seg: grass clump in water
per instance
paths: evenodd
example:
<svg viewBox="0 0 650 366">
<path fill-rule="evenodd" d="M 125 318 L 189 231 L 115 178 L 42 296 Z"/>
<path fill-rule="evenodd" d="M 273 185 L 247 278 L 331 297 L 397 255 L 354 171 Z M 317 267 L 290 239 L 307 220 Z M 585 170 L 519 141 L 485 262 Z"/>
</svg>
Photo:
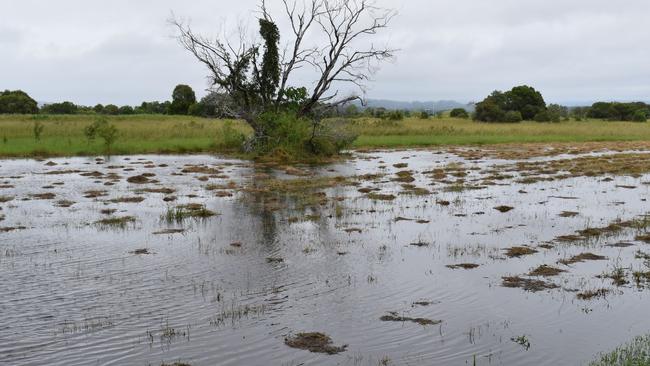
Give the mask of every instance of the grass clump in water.
<svg viewBox="0 0 650 366">
<path fill-rule="evenodd" d="M 104 227 L 118 227 L 122 228 L 126 227 L 130 223 L 134 223 L 136 220 L 136 218 L 132 216 L 125 216 L 123 217 L 111 217 L 96 221 L 95 224 Z"/>
<path fill-rule="evenodd" d="M 189 203 L 191 204 L 180 205 L 176 207 L 168 209 L 166 213 L 162 217 L 162 219 L 168 222 L 179 222 L 189 218 L 203 219 L 211 217 L 218 215 L 217 213 L 208 209 L 203 204 Z"/>
<path fill-rule="evenodd" d="M 314 332 L 307 333 L 299 333 L 294 336 L 289 336 L 285 338 L 285 344 L 290 347 L 309 351 L 314 353 L 337 354 L 343 352 L 347 349 L 347 345 L 339 346 L 334 346 L 330 337 L 324 333 Z"/>
</svg>

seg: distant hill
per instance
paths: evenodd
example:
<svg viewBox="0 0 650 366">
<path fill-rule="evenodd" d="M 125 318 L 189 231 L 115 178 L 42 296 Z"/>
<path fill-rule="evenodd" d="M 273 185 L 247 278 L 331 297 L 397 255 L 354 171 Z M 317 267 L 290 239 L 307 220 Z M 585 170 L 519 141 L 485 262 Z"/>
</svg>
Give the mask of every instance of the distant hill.
<svg viewBox="0 0 650 366">
<path fill-rule="evenodd" d="M 425 102 L 415 101 L 409 102 L 378 99 L 367 99 L 365 108 L 358 100 L 355 104 L 361 109 L 370 108 L 385 108 L 391 110 L 407 110 L 411 111 L 418 110 L 426 110 L 435 112 L 440 111 L 445 111 L 457 108 L 463 108 L 470 112 L 474 111 L 474 104 L 464 104 L 456 101 L 450 100 L 431 101 Z"/>
</svg>

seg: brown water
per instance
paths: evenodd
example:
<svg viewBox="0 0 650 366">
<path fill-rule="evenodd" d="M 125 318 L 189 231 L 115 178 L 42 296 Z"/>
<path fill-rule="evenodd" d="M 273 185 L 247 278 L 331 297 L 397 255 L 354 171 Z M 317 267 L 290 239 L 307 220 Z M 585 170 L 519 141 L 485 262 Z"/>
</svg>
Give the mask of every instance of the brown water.
<svg viewBox="0 0 650 366">
<path fill-rule="evenodd" d="M 251 163 L 206 156 L 146 156 L 114 157 L 105 162 L 87 158 L 54 159 L 54 167 L 35 160 L 0 160 L 0 195 L 15 198 L 0 205 L 0 228 L 20 228 L 0 233 L 0 365 L 157 365 L 182 361 L 194 365 L 378 365 L 383 358 L 390 365 L 486 365 L 578 365 L 587 363 L 597 355 L 649 330 L 650 292 L 634 283 L 619 287 L 596 276 L 619 267 L 648 271 L 634 252 L 650 250 L 650 245 L 633 240 L 638 232 L 628 229 L 616 235 L 577 244 L 554 243 L 554 247 L 526 257 L 506 258 L 503 249 L 516 245 L 536 246 L 587 227 L 605 226 L 615 219 L 632 219 L 648 212 L 649 177 L 617 177 L 605 182 L 601 177 L 575 178 L 523 185 L 507 180 L 480 190 L 448 191 L 444 183 L 434 182 L 426 172 L 452 163 L 464 163 L 470 180 L 491 166 L 512 163 L 499 160 L 468 161 L 444 152 L 403 151 L 358 154 L 348 162 L 310 170 L 316 176 L 349 176 L 383 172 L 388 175 L 355 185 L 323 189 L 329 199 L 325 204 L 296 209 L 296 200 L 279 193 L 274 206 L 243 190 L 263 173 L 295 180 L 280 170 L 255 167 Z M 547 279 L 560 287 L 535 293 L 501 286 L 503 276 L 522 275 L 545 263 L 568 271 Z M 304 331 L 325 332 L 336 345 L 349 345 L 346 351 L 336 355 L 317 354 L 285 346 L 284 337 Z M 204 219 L 187 219 L 171 223 L 162 218 L 170 207 L 185 203 L 201 203 L 219 215 Z M 416 180 L 411 184 L 431 190 L 430 195 L 408 195 L 393 178 L 396 163 L 407 163 Z M 442 320 L 440 325 L 424 326 L 409 322 L 381 322 L 380 317 L 392 311 L 404 316 Z M 204 164 L 221 171 L 204 182 L 200 173 L 178 174 L 186 164 Z M 562 266 L 556 261 L 589 251 L 609 259 Z M 398 197 L 391 201 L 371 200 L 357 190 L 372 186 Z M 575 290 L 609 288 L 607 297 L 578 301 Z M 122 227 L 107 227 L 95 224 L 99 219 L 132 216 L 137 220 Z M 174 188 L 177 202 L 163 202 L 164 193 L 141 193 L 139 188 Z M 232 182 L 238 187 L 219 191 L 234 194 L 225 198 L 205 189 L 207 185 Z M 132 184 L 125 179 L 147 171 L 158 183 Z M 108 200 L 124 196 L 145 198 L 141 203 L 112 203 Z M 481 265 L 471 270 L 446 268 L 459 262 Z M 105 197 L 83 197 L 88 190 L 107 190 Z M 167 228 L 183 228 L 183 234 L 153 234 Z M 121 177 L 107 187 L 105 174 L 112 171 Z M 510 339 L 524 335 L 531 345 L 528 349 Z M 493 209 L 500 204 L 515 207 L 505 214 Z M 38 199 L 30 194 L 55 193 L 54 199 Z M 558 217 L 563 210 L 579 212 L 577 217 Z M 623 241 L 634 245 L 622 248 L 606 246 Z M 57 207 L 60 199 L 75 202 L 69 207 Z M 138 255 L 131 252 L 145 248 L 152 254 Z M 106 209 L 118 210 L 109 217 L 99 211 Z M 429 306 L 414 305 L 414 301 L 431 301 Z M 399 217 L 430 221 L 395 221 Z M 81 175 L 96 170 L 102 177 Z M 66 175 L 42 173 L 70 170 Z"/>
</svg>

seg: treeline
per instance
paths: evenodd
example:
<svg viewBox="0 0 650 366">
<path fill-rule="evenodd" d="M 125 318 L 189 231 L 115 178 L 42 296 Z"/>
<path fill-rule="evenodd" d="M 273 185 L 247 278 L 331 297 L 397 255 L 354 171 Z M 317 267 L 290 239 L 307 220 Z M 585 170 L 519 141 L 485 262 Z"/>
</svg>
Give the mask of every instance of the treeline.
<svg viewBox="0 0 650 366">
<path fill-rule="evenodd" d="M 69 101 L 45 104 L 39 108 L 38 103 L 26 93 L 20 90 L 12 91 L 6 90 L 0 93 L 0 114 L 89 114 L 112 115 L 153 114 L 180 115 L 189 115 L 220 118 L 229 116 L 229 109 L 227 99 L 224 95 L 212 92 L 198 102 L 192 88 L 186 85 L 177 85 L 173 91 L 171 101 L 159 101 L 143 102 L 138 106 L 132 106 L 128 105 L 120 106 L 112 104 L 89 106 L 78 105 Z"/>
<path fill-rule="evenodd" d="M 597 102 L 589 107 L 568 107 L 555 104 L 547 105 L 541 93 L 529 86 L 524 85 L 515 87 L 508 92 L 495 91 L 477 104 L 473 119 L 484 122 L 507 122 L 514 123 L 528 120 L 542 122 L 558 122 L 573 119 L 580 121 L 586 118 L 616 121 L 627 121 L 646 122 L 650 112 L 650 106 L 642 102 L 625 103 L 615 102 Z"/>
</svg>

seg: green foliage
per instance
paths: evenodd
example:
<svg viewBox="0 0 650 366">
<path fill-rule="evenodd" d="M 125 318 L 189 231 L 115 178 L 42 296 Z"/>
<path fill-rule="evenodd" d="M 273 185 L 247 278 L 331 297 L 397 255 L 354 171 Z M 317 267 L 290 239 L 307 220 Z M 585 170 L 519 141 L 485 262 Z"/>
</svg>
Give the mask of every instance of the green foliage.
<svg viewBox="0 0 650 366">
<path fill-rule="evenodd" d="M 97 136 L 98 137 L 102 138 L 104 142 L 105 152 L 109 154 L 112 152 L 112 148 L 118 136 L 118 131 L 116 126 L 112 124 L 109 124 L 108 120 L 104 117 L 98 117 L 92 124 L 85 127 L 84 130 L 84 134 L 89 144 L 95 140 Z"/>
<path fill-rule="evenodd" d="M 399 110 L 395 110 L 388 112 L 385 116 L 388 120 L 395 121 L 400 121 L 404 119 L 404 115 L 403 111 Z"/>
<path fill-rule="evenodd" d="M 539 112 L 534 116 L 534 120 L 537 122 L 550 122 L 552 121 L 552 117 L 550 113 L 548 111 L 544 110 Z"/>
<path fill-rule="evenodd" d="M 68 101 L 65 101 L 61 103 L 56 103 L 44 105 L 41 109 L 41 113 L 52 114 L 74 114 L 78 112 L 78 106 L 73 103 Z"/>
<path fill-rule="evenodd" d="M 134 112 L 138 114 L 168 114 L 170 110 L 171 104 L 169 101 L 162 102 L 154 101 L 152 102 L 144 102 L 139 106 L 135 108 Z"/>
<path fill-rule="evenodd" d="M 605 119 L 613 121 L 641 121 L 641 113 L 643 113 L 647 116 L 650 112 L 650 106 L 641 102 L 626 103 L 610 102 L 597 102 L 592 105 L 587 114 L 589 118 Z"/>
<path fill-rule="evenodd" d="M 222 125 L 220 133 L 223 139 L 220 145 L 221 146 L 229 150 L 236 150 L 241 149 L 246 137 L 241 131 L 235 128 L 233 122 L 230 120 L 228 120 Z"/>
<path fill-rule="evenodd" d="M 430 118 L 430 113 L 427 111 L 421 111 L 418 115 L 419 118 L 421 119 L 425 119 L 425 120 Z"/>
<path fill-rule="evenodd" d="M 453 108 L 450 113 L 450 117 L 455 118 L 462 118 L 464 119 L 469 118 L 469 115 L 467 111 L 463 108 Z"/>
<path fill-rule="evenodd" d="M 503 120 L 504 122 L 513 123 L 521 122 L 524 119 L 519 111 L 509 111 L 505 113 Z"/>
<path fill-rule="evenodd" d="M 116 107 L 118 106 L 111 104 L 107 104 L 109 105 L 104 106 L 102 113 L 102 114 L 111 115 L 118 115 L 119 113 L 119 107 Z"/>
<path fill-rule="evenodd" d="M 557 104 L 550 104 L 547 108 L 548 117 L 551 122 L 559 122 L 564 118 L 568 118 L 568 109 L 565 107 L 561 106 Z"/>
<path fill-rule="evenodd" d="M 259 19 L 260 30 L 260 34 L 264 42 L 264 52 L 259 80 L 259 91 L 262 98 L 265 103 L 269 103 L 273 99 L 275 91 L 279 87 L 280 73 L 280 62 L 278 46 L 280 38 L 278 27 L 272 21 L 265 19 Z"/>
<path fill-rule="evenodd" d="M 194 92 L 190 86 L 182 84 L 178 84 L 174 89 L 172 95 L 172 101 L 170 107 L 170 113 L 177 115 L 187 115 L 191 105 L 196 103 L 196 97 Z"/>
<path fill-rule="evenodd" d="M 34 123 L 33 130 L 34 139 L 37 141 L 40 141 L 42 133 L 44 129 L 44 125 L 39 121 L 37 119 Z"/>
<path fill-rule="evenodd" d="M 631 342 L 616 349 L 610 353 L 601 355 L 599 360 L 591 362 L 589 366 L 650 366 L 650 336 L 644 336 L 642 337 L 637 337 Z"/>
<path fill-rule="evenodd" d="M 632 117 L 632 121 L 639 122 L 646 122 L 647 120 L 647 111 L 643 110 L 638 110 L 636 111 L 635 111 Z"/>
<path fill-rule="evenodd" d="M 127 115 L 134 114 L 134 108 L 130 106 L 123 106 L 119 108 L 118 113 L 118 114 L 123 115 Z"/>
<path fill-rule="evenodd" d="M 37 102 L 24 92 L 20 90 L 12 91 L 6 90 L 0 93 L 0 114 L 34 114 L 38 113 L 38 109 Z"/>
<path fill-rule="evenodd" d="M 98 104 L 93 107 L 93 111 L 98 114 L 99 114 L 103 113 L 104 107 L 102 104 Z"/>
<path fill-rule="evenodd" d="M 546 104 L 541 94 L 533 88 L 525 85 L 515 87 L 510 91 L 503 93 L 499 91 L 495 91 L 481 102 L 476 105 L 475 119 L 486 122 L 505 122 L 507 112 L 512 111 L 516 111 L 520 113 L 523 120 L 531 120 L 538 114 L 546 111 Z"/>
</svg>

